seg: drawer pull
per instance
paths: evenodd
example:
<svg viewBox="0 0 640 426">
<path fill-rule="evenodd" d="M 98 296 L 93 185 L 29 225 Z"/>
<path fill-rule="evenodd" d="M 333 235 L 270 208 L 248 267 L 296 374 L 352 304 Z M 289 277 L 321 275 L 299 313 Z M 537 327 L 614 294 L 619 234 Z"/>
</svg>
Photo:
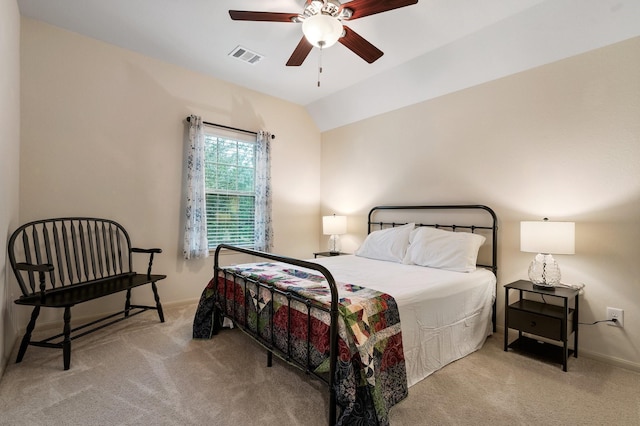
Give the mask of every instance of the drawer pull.
<svg viewBox="0 0 640 426">
<path fill-rule="evenodd" d="M 531 327 L 535 327 L 537 325 L 535 321 L 531 321 L 530 325 Z"/>
</svg>

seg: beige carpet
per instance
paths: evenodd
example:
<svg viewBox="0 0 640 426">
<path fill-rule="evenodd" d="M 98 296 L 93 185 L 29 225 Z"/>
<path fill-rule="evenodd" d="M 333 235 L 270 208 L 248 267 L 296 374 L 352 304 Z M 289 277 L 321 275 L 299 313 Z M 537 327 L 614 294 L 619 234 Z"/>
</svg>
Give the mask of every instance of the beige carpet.
<svg viewBox="0 0 640 426">
<path fill-rule="evenodd" d="M 209 342 L 191 340 L 191 326 L 195 305 L 166 308 L 167 323 L 160 324 L 154 312 L 148 312 L 73 342 L 71 369 L 65 372 L 62 368 L 61 351 L 35 347 L 29 348 L 22 364 L 9 364 L 0 383 L 0 425 L 17 425 L 326 425 L 327 421 L 328 392 L 323 384 L 274 357 L 274 367 L 266 368 L 266 352 L 238 330 L 226 330 Z M 444 368 L 411 388 L 408 398 L 391 409 L 390 418 L 392 426 L 410 425 L 640 425 L 640 374 L 583 357 L 569 359 L 569 372 L 563 373 L 559 365 L 548 364 L 502 350 L 502 335 L 490 337 L 481 350 Z"/>
</svg>

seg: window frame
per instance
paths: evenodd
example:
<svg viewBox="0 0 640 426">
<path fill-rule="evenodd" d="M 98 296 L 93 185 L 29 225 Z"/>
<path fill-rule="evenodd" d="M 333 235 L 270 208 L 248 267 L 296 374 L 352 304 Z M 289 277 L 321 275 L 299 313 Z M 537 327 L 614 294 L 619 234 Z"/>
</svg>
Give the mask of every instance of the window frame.
<svg viewBox="0 0 640 426">
<path fill-rule="evenodd" d="M 205 144 L 205 211 L 207 226 L 207 247 L 210 252 L 215 250 L 219 244 L 228 244 L 251 249 L 255 249 L 256 243 L 255 231 L 256 195 L 256 158 L 257 140 L 241 133 L 214 128 L 204 128 Z M 232 141 L 236 147 L 236 159 L 235 164 L 220 161 L 220 150 L 216 151 L 216 159 L 215 164 L 217 176 L 213 177 L 215 186 L 219 182 L 215 180 L 221 175 L 217 172 L 219 166 L 236 168 L 235 188 L 215 188 L 211 186 L 211 176 L 210 163 L 206 152 L 209 148 L 212 138 L 217 140 L 216 143 Z M 250 213 L 250 216 L 246 219 L 235 217 L 231 220 L 235 223 L 225 230 L 220 224 L 216 224 L 212 216 L 221 214 L 210 205 L 210 196 L 221 198 L 228 197 L 237 199 L 236 208 L 241 209 L 234 211 L 232 207 L 226 211 L 227 215 Z M 239 190 L 238 185 L 241 180 L 237 171 L 249 168 L 253 170 L 251 190 Z M 242 164 L 238 148 L 239 144 L 249 144 L 253 147 L 251 156 L 252 162 L 251 167 L 247 167 L 246 163 Z M 221 230 L 220 234 L 227 232 L 236 233 L 235 239 L 213 238 L 217 230 Z M 249 197 L 253 199 L 252 208 L 242 209 L 240 205 L 243 197 Z M 250 231 L 241 231 L 242 226 L 247 226 L 250 221 Z"/>
</svg>

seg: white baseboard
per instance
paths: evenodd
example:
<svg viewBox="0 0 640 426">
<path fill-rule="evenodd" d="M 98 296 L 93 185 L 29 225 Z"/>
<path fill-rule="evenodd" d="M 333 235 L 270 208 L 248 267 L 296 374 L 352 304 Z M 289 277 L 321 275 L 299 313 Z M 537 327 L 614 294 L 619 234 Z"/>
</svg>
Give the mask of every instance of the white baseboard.
<svg viewBox="0 0 640 426">
<path fill-rule="evenodd" d="M 580 349 L 579 351 L 579 355 L 618 367 L 637 372 L 640 372 L 640 364 L 614 357 Z M 173 302 L 163 303 L 163 307 L 166 308 L 178 307 L 197 303 L 199 299 L 189 299 L 187 300 L 177 301 Z M 58 321 L 41 324 L 38 324 L 38 330 L 45 330 L 54 328 L 58 328 L 62 326 L 62 322 Z M 81 322 L 88 322 L 99 318 L 107 314 L 101 314 L 103 315 L 79 318 Z M 497 330 L 495 334 L 500 334 L 502 339 L 504 335 L 504 327 L 499 325 L 496 328 Z M 16 344 L 22 337 L 26 329 L 26 325 L 19 332 L 16 339 Z M 0 372 L 3 372 L 4 368 L 3 368 L 9 360 L 7 359 L 0 363 Z"/>
<path fill-rule="evenodd" d="M 72 317 L 73 323 L 86 323 L 97 320 L 111 314 L 112 314 L 118 311 L 114 311 L 112 312 L 105 312 L 100 314 L 78 317 Z M 41 322 L 37 322 L 36 331 L 44 331 L 63 327 L 63 320 L 55 320 L 57 321 Z M 162 302 L 163 309 L 184 306 L 198 303 L 199 299 L 192 299 L 170 302 Z M 17 340 L 21 340 L 26 330 L 27 323 L 18 330 L 18 335 Z"/>
<path fill-rule="evenodd" d="M 588 358 L 603 362 L 614 366 L 626 369 L 637 372 L 640 372 L 640 364 L 607 355 L 605 355 L 580 349 L 579 352 L 579 356 L 584 356 Z"/>
</svg>

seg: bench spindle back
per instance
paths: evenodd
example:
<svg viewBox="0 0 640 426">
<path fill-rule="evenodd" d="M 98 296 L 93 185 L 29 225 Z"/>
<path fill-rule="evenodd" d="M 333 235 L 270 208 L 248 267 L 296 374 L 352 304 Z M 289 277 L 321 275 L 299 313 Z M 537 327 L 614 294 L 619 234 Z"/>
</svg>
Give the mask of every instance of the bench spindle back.
<svg viewBox="0 0 640 426">
<path fill-rule="evenodd" d="M 34 272 L 19 271 L 15 266 L 21 263 L 50 264 L 55 268 L 50 272 L 45 273 L 45 289 L 54 289 L 85 282 L 98 280 L 132 272 L 131 245 L 129 236 L 124 228 L 115 221 L 104 219 L 74 217 L 41 220 L 28 223 L 17 229 L 9 240 L 9 258 L 22 292 L 25 296 L 37 293 L 40 289 L 39 275 Z"/>
</svg>

